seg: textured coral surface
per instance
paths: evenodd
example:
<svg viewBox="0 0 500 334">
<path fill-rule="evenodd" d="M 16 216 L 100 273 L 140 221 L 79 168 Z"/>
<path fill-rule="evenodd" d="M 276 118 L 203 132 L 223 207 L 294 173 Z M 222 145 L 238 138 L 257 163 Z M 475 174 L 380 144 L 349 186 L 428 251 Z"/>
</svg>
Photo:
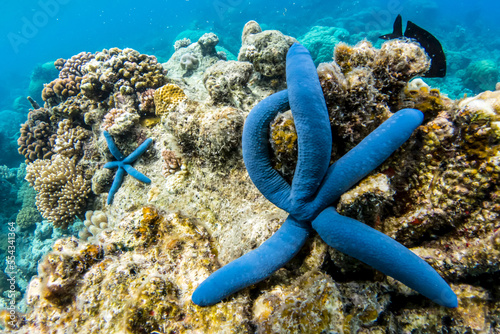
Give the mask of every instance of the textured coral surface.
<svg viewBox="0 0 500 334">
<path fill-rule="evenodd" d="M 407 106 L 421 109 L 426 116 L 423 124 L 401 148 L 364 180 L 343 195 L 335 206 L 340 213 L 361 221 L 398 240 L 433 266 L 451 286 L 459 299 L 458 309 L 444 309 L 398 282 L 327 246 L 316 234 L 292 261 L 267 279 L 207 308 L 198 307 L 190 301 L 193 290 L 215 270 L 258 246 L 277 230 L 287 215 L 265 199 L 251 183 L 241 157 L 241 133 L 244 120 L 251 108 L 266 96 L 285 88 L 285 54 L 294 39 L 277 31 L 263 31 L 256 21 L 244 26 L 239 61 L 227 61 L 214 49 L 219 39 L 212 33 L 203 35 L 197 42 L 180 41 L 172 58 L 161 68 L 154 58 L 130 49 L 111 49 L 58 62 L 62 77 L 80 77 L 78 92 L 56 93 L 54 85 L 47 85 L 46 107 L 34 110 L 21 130 L 20 149 L 29 163 L 27 178 L 37 191 L 37 207 L 56 226 L 72 225 L 76 214 L 81 219 L 80 239 L 66 238 L 56 241 L 27 288 L 27 306 L 19 316 L 18 333 L 500 333 L 500 145 L 500 91 L 487 92 L 455 102 L 416 77 L 427 71 L 430 60 L 418 44 L 406 41 L 387 41 L 378 49 L 365 40 L 354 46 L 341 43 L 329 51 L 335 61 L 318 65 L 318 72 L 329 113 L 333 137 L 332 163 L 352 148 L 394 112 Z M 101 132 L 105 128 L 117 130 L 111 136 L 125 157 L 148 137 L 154 142 L 133 166 L 152 179 L 149 185 L 127 176 L 109 206 L 105 201 L 115 173 L 101 167 L 112 159 Z M 283 112 L 270 124 L 272 158 L 276 169 L 291 181 L 298 149 L 292 114 Z M 180 61 L 186 53 L 198 59 L 198 66 L 189 68 Z M 119 120 L 126 113 L 135 115 L 130 123 Z M 315 52 L 328 52 L 314 41 Z"/>
</svg>

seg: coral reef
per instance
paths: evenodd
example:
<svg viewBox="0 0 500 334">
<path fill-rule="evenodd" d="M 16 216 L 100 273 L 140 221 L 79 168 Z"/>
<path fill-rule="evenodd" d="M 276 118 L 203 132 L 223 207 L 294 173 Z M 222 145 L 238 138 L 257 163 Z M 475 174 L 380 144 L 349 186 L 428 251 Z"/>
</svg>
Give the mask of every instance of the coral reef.
<svg viewBox="0 0 500 334">
<path fill-rule="evenodd" d="M 463 81 L 464 85 L 470 89 L 475 92 L 480 92 L 486 90 L 493 90 L 500 77 L 500 70 L 495 61 L 490 59 L 486 59 L 473 62 L 468 65 L 463 74 Z"/>
<path fill-rule="evenodd" d="M 438 333 L 495 333 L 500 329 L 499 248 L 498 134 L 499 92 L 488 92 L 460 101 L 449 100 L 443 92 L 453 92 L 453 98 L 471 94 L 471 90 L 458 90 L 460 78 L 409 80 L 425 71 L 429 61 L 416 44 L 392 40 L 379 49 L 364 41 L 356 46 L 318 47 L 317 51 L 336 60 L 318 68 L 328 109 L 333 138 L 330 162 L 336 161 L 399 108 L 424 108 L 425 120 L 413 136 L 381 166 L 341 198 L 335 206 L 341 214 L 354 218 L 396 239 L 430 264 L 451 286 L 460 301 L 457 310 L 443 309 L 396 281 L 326 245 L 317 234 L 312 236 L 293 260 L 266 279 L 211 307 L 199 308 L 190 301 L 193 290 L 214 271 L 258 247 L 282 226 L 287 214 L 268 202 L 251 183 L 241 157 L 241 132 L 246 114 L 262 99 L 286 87 L 284 56 L 293 38 L 264 31 L 252 21 L 243 30 L 244 52 L 256 56 L 249 61 L 226 62 L 212 34 L 197 42 L 203 33 L 192 30 L 175 39 L 190 38 L 194 43 L 183 42 L 161 70 L 151 56 L 139 55 L 149 67 L 138 76 L 158 77 L 158 85 L 135 87 L 124 70 L 142 61 L 133 59 L 136 52 L 114 49 L 93 53 L 94 59 L 80 67 L 81 78 L 92 85 L 66 98 L 53 94 L 43 107 L 32 111 L 21 133 L 20 150 L 28 162 L 50 166 L 55 158 L 74 165 L 83 180 L 92 179 L 92 192 L 77 213 L 102 211 L 106 215 L 108 227 L 87 238 L 91 240 L 61 239 L 51 255 L 28 287 L 28 308 L 20 307 L 19 317 L 27 320 L 18 333 L 83 332 L 135 333 L 168 332 L 295 332 L 392 333 L 405 332 Z M 111 158 L 101 134 L 105 115 L 113 108 L 127 110 L 140 116 L 138 123 L 112 138 L 126 156 L 147 138 L 154 138 L 154 148 L 145 152 L 139 170 L 152 179 L 147 187 L 128 176 L 111 206 L 105 203 L 114 173 L 101 167 Z M 20 270 L 16 277 L 21 292 L 26 289 L 41 256 L 63 234 L 45 219 L 34 228 L 18 231 L 19 235 L 35 234 L 16 260 Z M 278 115 L 269 131 L 275 167 L 291 182 L 296 160 L 295 124 L 289 113 Z M 53 153 L 60 122 L 67 119 L 72 123 L 68 130 L 82 128 L 89 132 L 79 153 L 71 159 Z M 370 13 L 358 13 L 348 19 L 326 18 L 314 24 L 325 27 L 342 27 L 349 30 L 349 44 L 367 38 L 373 42 L 381 32 L 358 33 L 371 18 Z M 177 85 L 188 98 L 167 113 L 156 118 L 153 91 L 168 83 Z M 5 203 L 14 203 L 12 172 L 2 183 Z M 188 71 L 181 67 L 181 56 L 190 53 L 199 60 L 198 67 Z M 253 69 L 246 80 L 246 69 L 232 88 L 225 77 L 249 67 Z M 456 46 L 465 49 L 476 44 L 473 39 L 457 38 Z M 75 235 L 86 225 L 77 220 L 66 231 Z M 471 60 L 455 56 L 463 73 Z M 23 96 L 20 101 L 24 111 L 30 107 Z M 263 75 L 275 71 L 282 74 L 270 77 Z M 59 71 L 66 62 L 58 62 Z M 299 36 L 308 32 L 295 30 Z M 152 205 L 165 211 L 156 212 Z"/>
<path fill-rule="evenodd" d="M 129 214 L 120 221 L 114 230 L 100 235 L 105 245 L 104 249 L 99 246 L 78 241 L 74 238 L 59 240 L 40 265 L 40 276 L 30 283 L 27 298 L 28 304 L 36 310 L 26 317 L 27 323 L 24 328 L 32 333 L 54 333 L 70 326 L 77 332 L 87 332 L 104 331 L 108 333 L 144 333 L 173 331 L 178 332 L 231 332 L 246 333 L 250 332 L 249 320 L 246 315 L 248 308 L 245 298 L 241 297 L 215 308 L 201 308 L 189 303 L 190 295 L 200 276 L 206 275 L 214 266 L 214 255 L 210 249 L 209 237 L 202 227 L 177 214 L 160 214 L 155 209 L 146 207 Z M 192 259 L 204 259 L 199 262 Z M 103 251 L 107 256 L 103 259 Z"/>
<path fill-rule="evenodd" d="M 67 227 L 74 219 L 75 215 L 80 214 L 85 207 L 86 199 L 90 190 L 90 186 L 88 181 L 84 179 L 82 170 L 75 165 L 75 161 L 62 155 L 56 154 L 49 160 L 37 160 L 27 166 L 27 170 L 26 179 L 37 192 L 36 199 L 36 204 L 43 217 L 51 222 L 57 227 Z"/>
<path fill-rule="evenodd" d="M 238 56 L 238 61 L 247 61 L 253 64 L 255 71 L 268 78 L 281 77 L 285 75 L 285 60 L 288 49 L 297 39 L 284 35 L 280 31 L 274 30 L 263 31 L 256 21 L 250 21 L 244 27 L 242 35 L 242 44 Z"/>
<path fill-rule="evenodd" d="M 349 37 L 349 32 L 345 29 L 336 27 L 318 26 L 312 26 L 306 34 L 298 38 L 298 41 L 309 50 L 316 65 L 323 62 L 329 62 L 333 59 L 333 54 L 332 50 L 334 50 L 335 46 L 341 42 L 347 42 Z"/>
<path fill-rule="evenodd" d="M 90 99 L 96 101 L 102 101 L 108 97 L 111 93 L 119 92 L 124 95 L 131 95 L 137 92 L 142 92 L 149 88 L 157 88 L 161 86 L 165 83 L 162 66 L 157 61 L 155 57 L 142 54 L 135 50 L 128 48 L 123 50 L 116 48 L 112 48 L 95 54 L 94 59 L 87 63 L 84 68 L 87 73 L 82 79 L 81 84 L 81 89 L 84 95 Z"/>
</svg>

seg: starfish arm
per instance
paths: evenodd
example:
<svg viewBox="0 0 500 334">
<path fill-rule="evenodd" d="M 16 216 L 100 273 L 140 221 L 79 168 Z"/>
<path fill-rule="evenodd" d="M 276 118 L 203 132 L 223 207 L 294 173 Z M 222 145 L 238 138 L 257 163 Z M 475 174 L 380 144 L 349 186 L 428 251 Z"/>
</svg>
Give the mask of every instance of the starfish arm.
<svg viewBox="0 0 500 334">
<path fill-rule="evenodd" d="M 128 164 L 124 164 L 122 167 L 128 174 L 132 176 L 136 179 L 142 182 L 147 183 L 151 183 L 151 180 L 143 174 L 138 171 L 130 165 Z"/>
<path fill-rule="evenodd" d="M 114 196 L 122 184 L 125 173 L 125 171 L 123 168 L 119 167 L 117 171 L 111 187 L 109 191 L 107 199 L 107 203 L 108 205 L 112 203 Z"/>
<path fill-rule="evenodd" d="M 107 143 L 107 145 L 112 155 L 118 160 L 122 161 L 125 157 L 118 149 L 114 142 L 112 137 L 107 131 L 103 131 L 104 136 Z"/>
<path fill-rule="evenodd" d="M 248 253 L 216 271 L 197 287 L 192 296 L 192 301 L 199 306 L 207 306 L 212 305 L 218 302 L 232 294 L 244 288 L 254 284 L 268 277 L 277 270 L 282 267 L 296 255 L 307 239 L 310 232 L 309 223 L 299 222 L 289 216 L 277 232 L 269 239 L 256 249 Z"/>
<path fill-rule="evenodd" d="M 302 213 L 310 220 L 314 219 L 323 209 L 329 206 L 345 192 L 381 164 L 410 137 L 413 132 L 423 121 L 423 114 L 419 110 L 413 109 L 403 109 L 392 116 L 371 133 L 356 146 L 330 167 L 317 195 L 312 204 Z M 301 219 L 301 215 L 294 215 L 296 218 Z"/>
<path fill-rule="evenodd" d="M 279 174 L 272 166 L 268 147 L 269 143 L 269 124 L 279 112 L 285 111 L 289 109 L 288 98 L 288 92 L 284 90 L 268 97 L 259 102 L 251 111 L 245 121 L 242 138 L 243 158 L 249 175 L 254 184 L 267 199 L 277 206 L 287 211 L 289 206 L 290 186 Z"/>
<path fill-rule="evenodd" d="M 330 246 L 369 265 L 378 270 L 400 281 L 404 284 L 441 305 L 454 308 L 458 306 L 457 296 L 439 274 L 426 262 L 393 239 L 378 231 L 356 220 L 339 215 L 332 207 L 326 209 L 312 222 L 312 226 L 326 243 Z"/>
<path fill-rule="evenodd" d="M 126 164 L 130 164 L 132 163 L 140 157 L 147 149 L 152 142 L 152 138 L 148 138 L 128 156 L 122 161 Z"/>
<path fill-rule="evenodd" d="M 327 108 L 315 65 L 308 50 L 300 44 L 296 43 L 289 48 L 286 59 L 286 77 L 290 106 L 293 116 L 298 138 L 298 160 L 292 183 L 292 190 L 291 197 L 293 207 L 300 210 L 300 205 L 314 195 L 326 173 L 329 165 L 332 147 L 332 136 Z"/>
<path fill-rule="evenodd" d="M 119 167 L 123 164 L 122 163 L 121 161 L 110 161 L 112 162 L 108 162 L 102 167 L 109 169 L 111 169 Z"/>
</svg>

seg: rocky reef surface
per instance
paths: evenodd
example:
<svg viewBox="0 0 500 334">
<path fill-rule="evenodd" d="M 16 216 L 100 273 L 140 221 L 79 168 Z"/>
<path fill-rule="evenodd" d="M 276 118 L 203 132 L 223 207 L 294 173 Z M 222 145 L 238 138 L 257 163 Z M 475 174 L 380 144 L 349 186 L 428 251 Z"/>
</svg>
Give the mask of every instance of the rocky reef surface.
<svg viewBox="0 0 500 334">
<path fill-rule="evenodd" d="M 241 157 L 241 134 L 246 114 L 263 98 L 287 87 L 284 76 L 286 51 L 296 39 L 273 30 L 263 31 L 256 21 L 245 24 L 238 60 L 227 60 L 224 54 L 215 50 L 219 38 L 213 33 L 202 35 L 197 42 L 176 42 L 176 51 L 167 63 L 159 64 L 155 58 L 130 49 L 112 49 L 94 53 L 83 52 L 67 60 L 58 59 L 59 78 L 44 86 L 45 106 L 31 111 L 27 122 L 22 125 L 19 149 L 28 163 L 26 179 L 36 191 L 35 203 L 45 222 L 31 225 L 79 228 L 79 236 L 58 239 L 40 263 L 26 290 L 25 308 L 18 311 L 15 324 L 2 312 L 0 320 L 11 333 L 467 333 L 500 333 L 500 91 L 487 91 L 455 102 L 417 78 L 429 68 L 429 58 L 417 44 L 398 40 L 386 41 L 379 50 L 364 40 L 355 45 L 330 42 L 333 61 L 319 64 L 318 72 L 329 113 L 333 136 L 332 162 L 343 155 L 396 111 L 405 107 L 419 108 L 425 115 L 425 122 L 385 163 L 340 198 L 336 205 L 339 213 L 361 221 L 398 240 L 432 265 L 450 284 L 460 300 L 458 309 L 442 308 L 398 282 L 327 246 L 317 234 L 290 263 L 263 281 L 211 307 L 199 307 L 191 302 L 191 293 L 212 272 L 261 244 L 281 226 L 287 214 L 268 202 L 251 183 Z M 292 114 L 285 113 L 278 115 L 269 128 L 275 168 L 291 181 L 298 148 Z M 102 131 L 107 130 L 125 157 L 149 137 L 154 142 L 133 166 L 152 181 L 148 184 L 126 175 L 111 204 L 106 203 L 115 172 L 102 167 L 112 159 Z M 25 204 L 33 209 L 33 199 Z M 77 215 L 83 223 L 74 223 Z"/>
</svg>

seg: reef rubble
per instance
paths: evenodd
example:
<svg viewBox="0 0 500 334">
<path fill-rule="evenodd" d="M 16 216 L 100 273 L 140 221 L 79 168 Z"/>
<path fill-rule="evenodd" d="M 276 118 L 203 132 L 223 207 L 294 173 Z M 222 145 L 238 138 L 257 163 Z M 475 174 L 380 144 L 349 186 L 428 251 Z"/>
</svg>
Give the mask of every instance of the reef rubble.
<svg viewBox="0 0 500 334">
<path fill-rule="evenodd" d="M 376 48 L 366 40 L 354 45 L 339 43 L 331 50 L 335 60 L 317 66 L 333 135 L 331 161 L 336 161 L 400 108 L 417 108 L 424 113 L 424 122 L 405 144 L 372 173 L 347 192 L 336 203 L 337 212 L 360 221 L 392 237 L 428 262 L 451 286 L 460 301 L 457 309 L 442 308 L 399 282 L 328 246 L 315 233 L 293 260 L 266 279 L 210 307 L 199 307 L 190 300 L 194 289 L 215 270 L 259 246 L 277 230 L 288 215 L 266 200 L 251 182 L 242 160 L 241 143 L 242 126 L 250 110 L 262 99 L 286 87 L 284 55 L 295 39 L 275 30 L 263 31 L 255 20 L 244 26 L 238 60 L 228 60 L 215 49 L 219 39 L 214 33 L 204 34 L 197 42 L 181 41 L 168 62 L 160 65 L 155 57 L 132 50 L 115 48 L 94 53 L 83 52 L 67 60 L 58 60 L 59 78 L 44 87 L 45 106 L 31 111 L 27 122 L 22 125 L 19 147 L 27 162 L 27 179 L 37 192 L 36 204 L 44 220 L 58 227 L 76 226 L 74 216 L 83 221 L 79 237 L 60 238 L 39 264 L 38 271 L 26 287 L 25 306 L 16 313 L 17 322 L 10 324 L 3 312 L 0 322 L 10 333 L 320 333 L 500 333 L 500 89 L 460 100 L 452 100 L 417 77 L 427 70 L 431 62 L 419 44 L 393 39 Z M 291 113 L 279 114 L 269 128 L 274 168 L 291 182 L 297 158 L 297 136 Z M 126 176 L 111 205 L 106 201 L 115 173 L 102 167 L 114 158 L 107 149 L 103 132 L 109 130 L 118 149 L 126 156 L 149 137 L 154 141 L 133 166 L 151 179 L 150 185 Z"/>
</svg>

